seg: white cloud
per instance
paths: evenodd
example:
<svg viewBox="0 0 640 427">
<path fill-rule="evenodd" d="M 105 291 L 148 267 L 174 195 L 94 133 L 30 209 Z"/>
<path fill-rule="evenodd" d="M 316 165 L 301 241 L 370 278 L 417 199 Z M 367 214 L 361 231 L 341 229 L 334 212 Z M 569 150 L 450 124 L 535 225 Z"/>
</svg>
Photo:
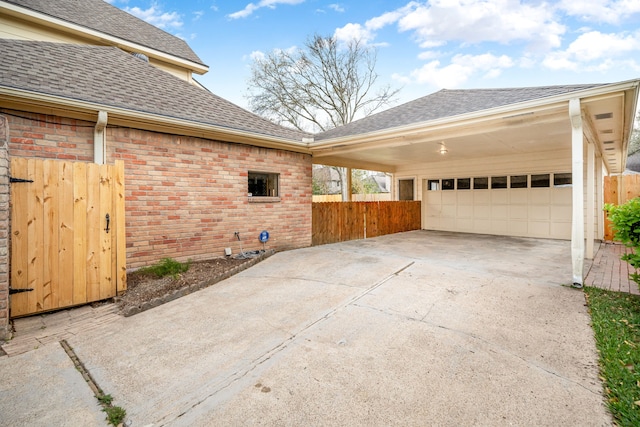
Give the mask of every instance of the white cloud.
<svg viewBox="0 0 640 427">
<path fill-rule="evenodd" d="M 266 56 L 264 52 L 260 51 L 252 51 L 249 55 L 249 59 L 251 59 L 253 61 L 262 61 Z"/>
<path fill-rule="evenodd" d="M 558 8 L 567 14 L 588 21 L 615 24 L 629 17 L 634 14 L 640 13 L 640 2 L 637 0 L 563 0 L 558 3 Z"/>
<path fill-rule="evenodd" d="M 547 55 L 543 61 L 543 65 L 551 69 L 557 70 L 562 69 L 572 70 L 587 69 L 611 69 L 614 60 L 623 60 L 630 56 L 635 55 L 640 51 L 640 31 L 633 34 L 618 34 L 614 33 L 604 34 L 597 31 L 592 31 L 581 35 L 569 45 L 567 49 L 552 52 Z"/>
<path fill-rule="evenodd" d="M 360 40 L 365 43 L 367 43 L 373 39 L 374 35 L 371 31 L 359 24 L 349 23 L 342 27 L 335 30 L 334 36 L 338 41 L 343 42 L 348 42 L 352 40 Z"/>
<path fill-rule="evenodd" d="M 412 31 L 421 46 L 426 47 L 443 44 L 449 41 L 458 41 L 464 44 L 478 44 L 484 42 L 493 42 L 507 44 L 516 41 L 523 41 L 535 46 L 548 48 L 560 46 L 561 36 L 566 30 L 564 26 L 555 20 L 553 8 L 547 3 L 528 4 L 515 0 L 433 0 L 428 4 L 419 4 L 399 20 L 399 31 Z"/>
<path fill-rule="evenodd" d="M 428 84 L 441 88 L 453 88 L 461 86 L 462 84 L 475 74 L 482 73 L 484 78 L 495 78 L 501 75 L 502 71 L 515 65 L 514 61 L 506 55 L 496 56 L 492 54 L 472 55 L 464 55 L 460 54 L 454 56 L 449 64 L 443 66 L 439 60 L 434 60 L 411 72 L 409 77 L 398 75 L 394 75 L 394 79 L 404 83 L 415 82 L 413 83 Z"/>
<path fill-rule="evenodd" d="M 328 7 L 336 12 L 341 13 L 345 12 L 345 8 L 341 5 L 336 3 L 337 4 L 330 4 Z"/>
<path fill-rule="evenodd" d="M 387 12 L 377 17 L 367 20 L 364 25 L 357 23 L 349 23 L 342 27 L 335 30 L 334 35 L 338 40 L 347 42 L 354 39 L 359 39 L 367 43 L 373 40 L 376 36 L 375 32 L 386 26 L 396 23 L 400 19 L 418 3 L 410 2 L 406 6 L 391 12 Z M 386 45 L 386 43 L 382 43 L 378 45 Z"/>
<path fill-rule="evenodd" d="M 374 40 L 378 30 L 390 25 L 396 25 L 399 32 L 410 32 L 414 40 L 423 48 L 431 48 L 445 45 L 450 42 L 459 42 L 462 46 L 487 42 L 506 44 L 517 42 L 525 43 L 530 51 L 546 51 L 560 46 L 562 37 L 566 31 L 566 27 L 556 19 L 556 9 L 549 2 L 528 2 L 524 0 L 431 0 L 427 2 L 410 1 L 404 6 L 368 20 L 364 24 L 350 23 L 336 30 L 336 34 L 343 38 L 351 35 L 363 37 L 368 41 Z"/>
<path fill-rule="evenodd" d="M 161 29 L 173 28 L 174 29 L 181 28 L 183 24 L 180 13 L 174 12 L 164 12 L 157 4 L 152 4 L 148 9 L 144 10 L 138 7 L 129 8 L 129 7 L 124 8 L 125 11 Z"/>
<path fill-rule="evenodd" d="M 292 5 L 296 5 L 304 2 L 306 0 L 260 0 L 257 4 L 251 3 L 247 4 L 244 9 L 227 15 L 228 18 L 233 19 L 238 19 L 245 18 L 249 16 L 259 9 L 266 7 L 271 9 L 275 9 L 279 4 Z"/>
<path fill-rule="evenodd" d="M 193 14 L 194 16 L 193 21 L 198 21 L 203 15 L 204 17 L 205 12 L 203 11 L 197 11 L 193 12 Z"/>
</svg>

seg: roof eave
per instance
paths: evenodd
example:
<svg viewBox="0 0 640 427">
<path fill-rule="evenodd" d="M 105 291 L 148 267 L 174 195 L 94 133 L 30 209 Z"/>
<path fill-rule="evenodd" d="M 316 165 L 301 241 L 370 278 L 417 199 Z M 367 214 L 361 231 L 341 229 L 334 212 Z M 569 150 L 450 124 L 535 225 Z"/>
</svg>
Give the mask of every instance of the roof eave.
<svg viewBox="0 0 640 427">
<path fill-rule="evenodd" d="M 562 107 L 571 99 L 578 98 L 582 99 L 619 91 L 634 90 L 637 98 L 638 88 L 640 84 L 640 79 L 635 79 L 622 82 L 604 85 L 596 87 L 528 101 L 443 118 L 360 134 L 322 140 L 311 143 L 310 148 L 314 150 L 340 148 L 346 145 L 350 146 L 397 138 L 414 132 L 439 131 L 449 128 L 469 126 L 503 117 L 506 115 L 523 114 L 531 110 L 539 111 L 544 110 L 549 110 Z"/>
<path fill-rule="evenodd" d="M 215 140 L 297 152 L 305 154 L 311 154 L 308 144 L 301 141 L 267 135 L 231 128 L 139 111 L 97 103 L 89 102 L 36 92 L 13 88 L 0 85 L 0 106 L 2 107 L 42 113 L 46 110 L 63 110 L 81 120 L 95 121 L 98 111 L 106 111 L 109 117 L 108 124 L 117 125 L 147 130 L 159 131 L 177 135 L 198 137 Z"/>
<path fill-rule="evenodd" d="M 200 75 L 207 73 L 209 69 L 207 65 L 183 58 L 161 51 L 124 39 L 57 18 L 17 5 L 0 0 L 0 11 L 9 15 L 19 17 L 26 20 L 42 24 L 46 22 L 46 26 L 67 32 L 75 35 L 79 35 L 97 41 L 102 45 L 106 44 L 116 46 L 124 50 L 143 53 L 149 57 L 155 58 L 168 63 L 180 66 Z"/>
</svg>

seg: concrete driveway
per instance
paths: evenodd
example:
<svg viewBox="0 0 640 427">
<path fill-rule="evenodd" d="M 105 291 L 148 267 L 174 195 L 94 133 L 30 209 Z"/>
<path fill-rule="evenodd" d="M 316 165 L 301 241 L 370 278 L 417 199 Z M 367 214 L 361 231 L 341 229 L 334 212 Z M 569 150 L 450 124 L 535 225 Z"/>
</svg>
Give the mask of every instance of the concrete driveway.
<svg viewBox="0 0 640 427">
<path fill-rule="evenodd" d="M 279 253 L 249 269 L 214 286 L 146 312 L 76 336 L 68 341 L 102 389 L 116 398 L 114 403 L 125 408 L 133 427 L 150 425 L 195 426 L 267 425 L 271 426 L 380 425 L 424 426 L 429 425 L 567 425 L 600 426 L 613 424 L 604 405 L 595 346 L 583 293 L 565 286 L 571 282 L 570 242 L 418 231 Z"/>
</svg>

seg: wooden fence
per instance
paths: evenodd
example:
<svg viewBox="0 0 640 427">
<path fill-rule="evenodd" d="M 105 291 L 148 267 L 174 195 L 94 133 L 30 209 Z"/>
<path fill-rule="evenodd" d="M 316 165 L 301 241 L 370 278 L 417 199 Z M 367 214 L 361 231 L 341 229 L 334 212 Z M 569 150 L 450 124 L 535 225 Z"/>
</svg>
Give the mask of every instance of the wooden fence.
<svg viewBox="0 0 640 427">
<path fill-rule="evenodd" d="M 344 241 L 374 237 L 388 234 L 421 229 L 421 201 L 390 201 L 388 202 L 337 202 L 313 203 L 312 212 L 312 245 L 319 245 Z"/>
<path fill-rule="evenodd" d="M 371 194 L 352 194 L 352 198 L 351 201 L 368 202 L 391 201 L 391 193 L 373 193 Z M 313 195 L 313 202 L 342 202 L 342 194 L 336 194 L 334 195 Z"/>
<path fill-rule="evenodd" d="M 607 176 L 604 180 L 604 203 L 610 203 L 616 205 L 623 204 L 632 199 L 640 196 L 640 175 L 625 175 L 621 176 Z M 613 240 L 614 233 L 605 211 L 605 236 L 605 240 Z"/>
</svg>

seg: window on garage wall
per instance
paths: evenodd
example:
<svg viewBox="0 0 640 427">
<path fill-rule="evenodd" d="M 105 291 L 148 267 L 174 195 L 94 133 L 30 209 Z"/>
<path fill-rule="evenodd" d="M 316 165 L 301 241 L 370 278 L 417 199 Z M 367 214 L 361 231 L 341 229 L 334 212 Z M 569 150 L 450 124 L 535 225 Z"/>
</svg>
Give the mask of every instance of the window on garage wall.
<svg viewBox="0 0 640 427">
<path fill-rule="evenodd" d="M 469 178 L 458 178 L 457 181 L 457 189 L 460 190 L 469 190 L 471 187 L 471 179 Z"/>
<path fill-rule="evenodd" d="M 440 189 L 440 180 L 428 180 L 428 190 L 431 191 L 439 191 Z"/>
<path fill-rule="evenodd" d="M 505 176 L 500 176 L 496 177 L 491 177 L 491 188 L 494 189 L 500 189 L 507 188 L 507 177 Z"/>
<path fill-rule="evenodd" d="M 413 178 L 409 179 L 398 179 L 398 200 L 410 200 L 410 201 L 414 200 L 414 179 Z"/>
<path fill-rule="evenodd" d="M 550 187 L 550 175 L 548 174 L 534 174 L 536 175 L 531 175 L 531 187 L 534 188 L 543 188 Z"/>
<path fill-rule="evenodd" d="M 553 177 L 554 187 L 568 187 L 572 186 L 572 174 L 570 173 L 554 173 Z"/>
<path fill-rule="evenodd" d="M 510 188 L 527 188 L 528 186 L 528 176 L 526 175 L 519 175 L 515 176 L 511 176 L 510 179 Z"/>
<path fill-rule="evenodd" d="M 479 189 L 488 189 L 488 178 L 486 177 L 481 177 L 477 178 L 473 178 L 473 188 L 474 190 Z"/>
<path fill-rule="evenodd" d="M 443 179 L 442 182 L 442 189 L 445 190 L 454 190 L 455 188 L 455 179 Z"/>
</svg>

